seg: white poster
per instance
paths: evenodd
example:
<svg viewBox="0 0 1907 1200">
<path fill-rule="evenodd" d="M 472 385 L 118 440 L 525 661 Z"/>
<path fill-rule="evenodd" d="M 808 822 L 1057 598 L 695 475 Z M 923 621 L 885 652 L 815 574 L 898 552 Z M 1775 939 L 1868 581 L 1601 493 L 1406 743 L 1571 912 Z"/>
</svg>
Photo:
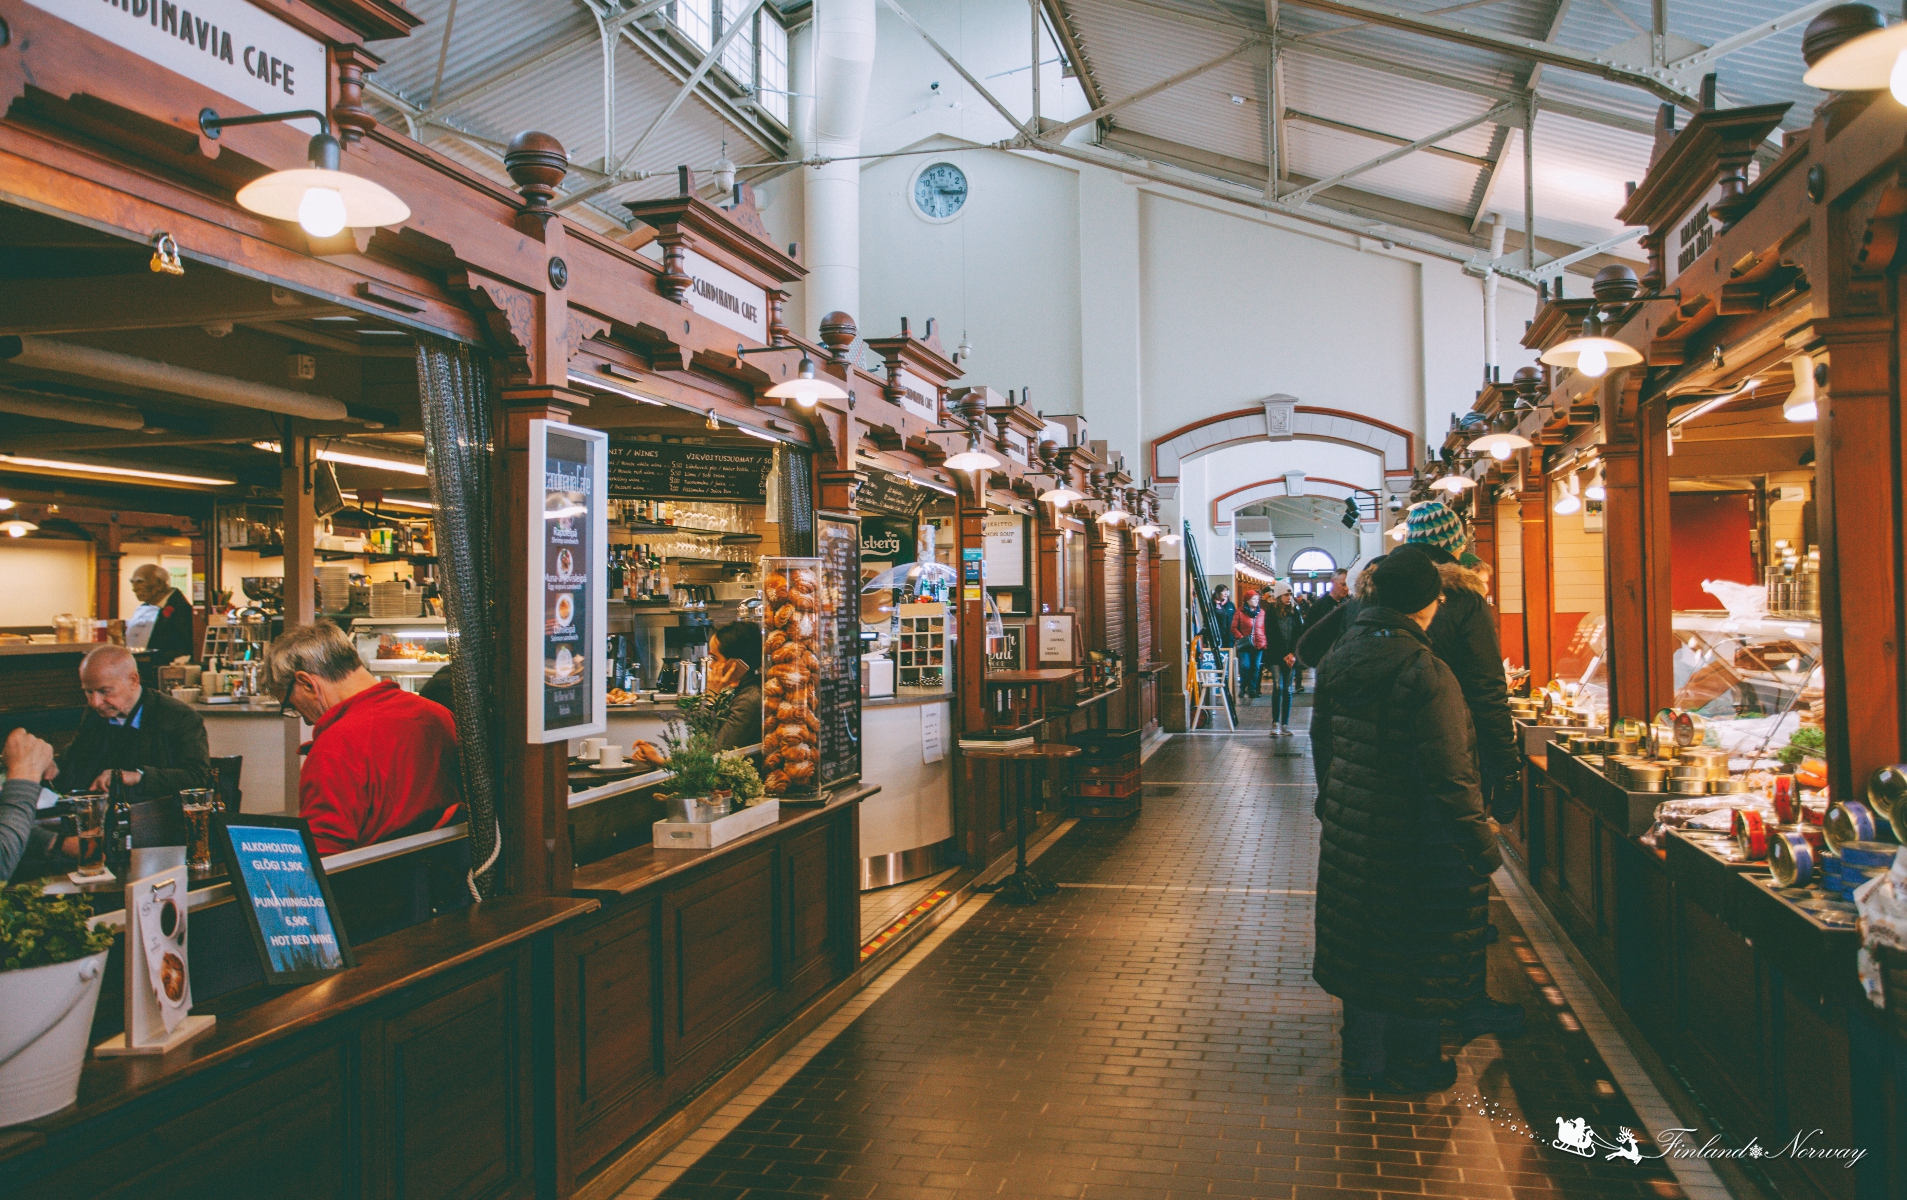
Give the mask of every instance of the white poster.
<svg viewBox="0 0 1907 1200">
<path fill-rule="evenodd" d="M 1024 543 L 1025 517 L 1015 513 L 990 514 L 984 518 L 985 574 L 987 585 L 993 587 L 1020 587 L 1025 585 L 1025 550 Z"/>
<path fill-rule="evenodd" d="M 767 343 L 767 292 L 717 263 L 691 250 L 684 250 L 684 267 L 693 280 L 683 300 L 685 305 L 698 314 L 708 317 L 758 343 Z"/>
<path fill-rule="evenodd" d="M 1045 614 L 1038 619 L 1038 658 L 1041 663 L 1071 663 L 1073 659 L 1073 616 L 1069 614 Z"/>
<path fill-rule="evenodd" d="M 116 4 L 95 0 L 27 0 L 36 7 L 237 102 L 223 116 L 240 115 L 240 108 L 262 113 L 302 109 L 326 110 L 327 83 L 325 45 L 245 0 L 117 0 Z M 289 123 L 315 135 L 317 122 L 307 119 Z"/>
<path fill-rule="evenodd" d="M 923 765 L 941 761 L 944 756 L 943 723 L 943 708 L 938 702 L 919 705 L 921 733 L 922 759 Z"/>
</svg>

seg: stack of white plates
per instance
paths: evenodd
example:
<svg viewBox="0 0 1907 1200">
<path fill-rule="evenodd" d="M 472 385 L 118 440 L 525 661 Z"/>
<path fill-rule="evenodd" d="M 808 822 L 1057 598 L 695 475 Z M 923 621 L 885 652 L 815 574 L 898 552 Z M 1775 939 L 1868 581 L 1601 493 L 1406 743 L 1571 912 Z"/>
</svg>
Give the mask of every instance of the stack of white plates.
<svg viewBox="0 0 1907 1200">
<path fill-rule="evenodd" d="M 370 613 L 373 618 L 414 618 L 420 616 L 421 606 L 420 593 L 412 591 L 405 580 L 373 582 L 370 587 Z"/>
<path fill-rule="evenodd" d="M 318 611 L 331 613 L 344 611 L 349 605 L 350 583 L 350 569 L 348 565 L 326 564 L 317 567 L 317 592 L 315 604 Z"/>
</svg>

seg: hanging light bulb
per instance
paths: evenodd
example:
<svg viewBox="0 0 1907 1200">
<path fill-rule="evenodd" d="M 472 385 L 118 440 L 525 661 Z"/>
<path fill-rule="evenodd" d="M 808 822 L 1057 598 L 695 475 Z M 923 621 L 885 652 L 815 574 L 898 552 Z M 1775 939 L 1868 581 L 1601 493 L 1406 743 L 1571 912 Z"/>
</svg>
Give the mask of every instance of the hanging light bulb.
<svg viewBox="0 0 1907 1200">
<path fill-rule="evenodd" d="M 806 408 L 813 408 L 819 400 L 847 400 L 847 392 L 827 379 L 817 378 L 814 363 L 804 351 L 796 378 L 787 380 L 772 387 L 764 394 L 767 398 L 794 400 L 797 405 Z"/>
<path fill-rule="evenodd" d="M 1474 453 L 1487 453 L 1500 462 L 1507 460 L 1518 450 L 1529 448 L 1532 444 L 1529 440 L 1514 432 L 1512 428 L 1487 433 L 1471 442 L 1467 448 Z M 1503 420 L 1507 423 L 1515 419 L 1507 414 Z"/>
<path fill-rule="evenodd" d="M 1643 361 L 1642 355 L 1627 344 L 1605 336 L 1597 312 L 1593 310 L 1585 317 L 1580 334 L 1553 347 L 1541 355 L 1540 361 L 1553 366 L 1573 369 L 1589 377 L 1600 377 L 1611 368 L 1634 365 Z"/>
<path fill-rule="evenodd" d="M 722 151 L 714 167 L 715 178 L 725 200 L 733 194 L 738 166 L 726 155 L 726 139 L 723 138 Z"/>
<path fill-rule="evenodd" d="M 1572 474 L 1566 486 L 1559 483 L 1560 496 L 1552 510 L 1558 515 L 1569 515 L 1579 512 L 1582 506 L 1576 477 Z"/>
<path fill-rule="evenodd" d="M 1085 498 L 1083 494 L 1071 488 L 1061 477 L 1056 481 L 1055 486 L 1041 493 L 1037 498 L 1042 502 L 1050 502 L 1062 509 Z"/>
<path fill-rule="evenodd" d="M 317 120 L 321 131 L 307 144 L 309 167 L 271 172 L 243 186 L 234 197 L 241 207 L 269 218 L 296 222 L 313 238 L 329 238 L 349 228 L 367 228 L 395 225 L 410 219 L 411 211 L 401 199 L 375 182 L 340 170 L 340 142 L 329 133 L 329 118 L 316 110 L 226 117 L 207 107 L 199 115 L 202 135 L 217 140 L 223 128 L 304 118 Z"/>
<path fill-rule="evenodd" d="M 970 358 L 973 352 L 973 348 L 964 329 L 962 337 L 956 349 L 954 361 L 958 364 Z"/>
<path fill-rule="evenodd" d="M 1590 484 L 1584 489 L 1583 496 L 1589 500 L 1600 502 L 1606 500 L 1606 489 L 1603 470 L 1599 464 L 1596 475 Z"/>
<path fill-rule="evenodd" d="M 1907 25 L 1899 24 L 1889 27 L 1878 27 L 1879 14 L 1871 16 L 1877 27 L 1838 46 L 1813 64 L 1802 78 L 1807 85 L 1825 91 L 1861 91 L 1887 88 L 1898 102 L 1907 104 Z"/>
<path fill-rule="evenodd" d="M 1804 423 L 1814 421 L 1818 413 L 1818 400 L 1814 361 L 1809 354 L 1799 354 L 1791 361 L 1795 385 L 1783 402 L 1783 417 L 1792 422 Z"/>
<path fill-rule="evenodd" d="M 970 429 L 967 449 L 947 458 L 942 465 L 951 470 L 972 471 L 977 472 L 1000 466 L 1000 459 L 981 448 L 979 430 Z"/>
<path fill-rule="evenodd" d="M 1408 527 L 1407 522 L 1400 521 L 1389 530 L 1387 536 L 1393 540 L 1400 542 L 1404 541 L 1408 534 Z"/>
<path fill-rule="evenodd" d="M 1182 539 L 1181 535 L 1177 533 L 1166 533 L 1158 540 L 1165 545 L 1176 545 L 1180 543 Z"/>
<path fill-rule="evenodd" d="M 1432 489 L 1449 493 L 1453 495 L 1476 486 L 1475 481 L 1467 476 L 1453 473 L 1436 479 L 1429 485 Z"/>
<path fill-rule="evenodd" d="M 9 511 L 15 507 L 15 502 L 9 498 L 4 497 L 0 497 L 0 511 Z"/>
</svg>

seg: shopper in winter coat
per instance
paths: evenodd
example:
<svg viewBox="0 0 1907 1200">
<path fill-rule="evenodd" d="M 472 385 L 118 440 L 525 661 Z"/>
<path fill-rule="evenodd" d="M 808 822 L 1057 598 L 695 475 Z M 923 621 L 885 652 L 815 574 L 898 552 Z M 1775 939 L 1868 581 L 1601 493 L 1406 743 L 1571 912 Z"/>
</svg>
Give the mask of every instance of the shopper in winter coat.
<svg viewBox="0 0 1907 1200">
<path fill-rule="evenodd" d="M 1232 625 L 1237 609 L 1226 586 L 1221 585 L 1213 591 L 1213 602 L 1217 617 L 1217 626 L 1215 634 L 1218 640 L 1218 648 L 1229 647 L 1232 643 Z"/>
<path fill-rule="evenodd" d="M 1277 585 L 1264 622 L 1266 633 L 1264 661 L 1274 678 L 1273 736 L 1291 736 L 1290 713 L 1298 676 L 1303 668 L 1297 666 L 1296 651 L 1303 623 L 1287 584 Z"/>
<path fill-rule="evenodd" d="M 1455 1081 L 1455 1066 L 1440 1055 L 1438 1021 L 1464 1013 L 1484 996 L 1489 876 L 1502 862 L 1478 784 L 1469 716 L 1455 677 L 1432 650 L 1429 630 L 1444 586 L 1434 563 L 1415 553 L 1391 555 L 1373 571 L 1373 597 L 1321 665 L 1312 725 L 1322 831 L 1316 914 L 1315 980 L 1343 1003 L 1346 1084 L 1402 1093 L 1441 1090 Z"/>
<path fill-rule="evenodd" d="M 1455 556 L 1463 550 L 1464 532 L 1458 516 L 1439 500 L 1416 504 L 1409 510 L 1406 548 L 1424 552 L 1438 565 L 1444 584 L 1444 602 L 1430 631 L 1437 654 L 1457 676 L 1475 728 L 1479 757 L 1479 773 L 1492 811 L 1500 821 L 1513 819 L 1522 801 L 1520 754 L 1507 704 L 1507 689 L 1495 611 L 1487 599 L 1488 586 L 1475 571 L 1460 564 Z"/>
<path fill-rule="evenodd" d="M 1241 691 L 1246 695 L 1254 698 L 1259 696 L 1267 639 L 1266 613 L 1261 606 L 1257 591 L 1249 591 L 1244 594 L 1243 605 L 1236 611 L 1231 628 L 1235 654 L 1237 658 Z"/>
</svg>

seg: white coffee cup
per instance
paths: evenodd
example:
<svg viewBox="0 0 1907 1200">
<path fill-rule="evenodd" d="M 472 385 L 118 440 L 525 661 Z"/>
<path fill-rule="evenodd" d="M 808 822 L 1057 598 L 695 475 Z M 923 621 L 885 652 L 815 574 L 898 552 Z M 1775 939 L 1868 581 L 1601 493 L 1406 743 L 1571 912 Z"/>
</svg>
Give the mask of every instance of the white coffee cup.
<svg viewBox="0 0 1907 1200">
<path fill-rule="evenodd" d="M 599 750 L 599 764 L 604 767 L 614 767 L 623 765 L 623 747 L 619 745 L 605 744 Z"/>
<path fill-rule="evenodd" d="M 580 757 L 585 760 L 599 760 L 602 749 L 608 744 L 606 738 L 597 737 L 583 738 L 581 744 Z"/>
</svg>

